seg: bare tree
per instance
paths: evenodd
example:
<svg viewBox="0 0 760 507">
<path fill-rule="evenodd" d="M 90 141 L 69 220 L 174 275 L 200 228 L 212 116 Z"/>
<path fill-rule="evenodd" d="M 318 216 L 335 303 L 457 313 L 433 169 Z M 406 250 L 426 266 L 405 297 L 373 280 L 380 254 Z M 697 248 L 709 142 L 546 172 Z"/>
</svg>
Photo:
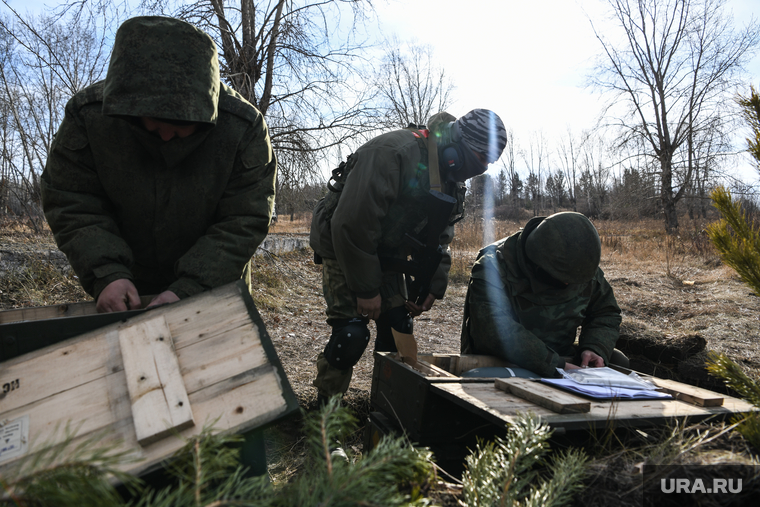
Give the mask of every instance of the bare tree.
<svg viewBox="0 0 760 507">
<path fill-rule="evenodd" d="M 557 151 L 560 166 L 564 172 L 568 189 L 568 196 L 572 206 L 573 211 L 577 211 L 577 205 L 575 193 L 575 189 L 577 185 L 578 173 L 578 166 L 580 154 L 580 142 L 574 133 L 568 128 L 565 136 L 560 139 Z"/>
<path fill-rule="evenodd" d="M 371 0 L 271 0 L 266 2 L 250 0 L 142 0 L 141 11 L 169 15 L 188 21 L 210 34 L 219 46 L 222 77 L 265 115 L 279 167 L 277 187 L 278 207 L 291 214 L 302 209 L 304 200 L 300 196 L 301 186 L 318 183 L 323 179 L 320 161 L 331 149 L 377 128 L 381 115 L 371 106 L 373 98 L 368 76 L 363 75 L 365 42 L 356 39 L 357 27 L 371 9 Z"/>
<path fill-rule="evenodd" d="M 720 164 L 719 155 L 730 151 L 730 142 L 727 134 L 730 130 L 723 124 L 727 118 L 719 115 L 713 115 L 710 122 L 705 123 L 705 128 L 691 143 L 690 153 L 691 153 L 690 161 L 692 168 L 692 177 L 690 182 L 686 185 L 687 189 L 685 193 L 689 218 L 693 219 L 697 217 L 706 218 L 708 210 L 711 206 L 711 199 L 709 194 Z"/>
<path fill-rule="evenodd" d="M 530 201 L 530 204 L 533 211 L 533 217 L 538 216 L 538 209 L 540 200 L 542 197 L 541 186 L 541 179 L 534 172 L 530 171 L 526 180 L 524 187 L 525 189 L 526 199 Z"/>
<path fill-rule="evenodd" d="M 545 186 L 546 194 L 549 196 L 551 205 L 554 213 L 556 213 L 558 208 L 562 206 L 562 203 L 565 198 L 566 191 L 565 187 L 566 185 L 565 174 L 562 170 L 558 169 L 553 174 L 550 171 L 546 179 Z"/>
<path fill-rule="evenodd" d="M 376 128 L 380 121 L 380 114 L 372 105 L 370 79 L 362 71 L 370 67 L 363 58 L 367 43 L 355 37 L 362 31 L 357 29 L 372 11 L 371 0 L 271 0 L 264 2 L 249 0 L 142 0 L 138 3 L 127 0 L 61 0 L 51 12 L 51 21 L 63 21 L 91 13 L 148 14 L 165 15 L 183 19 L 206 31 L 216 40 L 219 50 L 222 79 L 252 103 L 265 115 L 279 164 L 278 197 L 287 201 L 290 195 L 298 203 L 303 200 L 296 196 L 298 189 L 304 184 L 320 184 L 323 178 L 320 161 L 331 149 Z M 115 29 L 124 17 L 108 14 L 109 29 L 107 41 L 111 41 Z M 84 78 L 77 90 L 103 76 L 76 73 Z M 55 59 L 40 65 L 51 67 L 58 63 Z M 53 55 L 63 61 L 67 56 Z"/>
<path fill-rule="evenodd" d="M 506 144 L 501 156 L 500 160 L 503 167 L 502 171 L 506 173 L 507 187 L 507 191 L 509 195 L 509 205 L 507 215 L 513 218 L 519 218 L 519 202 L 518 204 L 519 194 L 522 189 L 522 183 L 516 167 L 517 157 L 519 149 L 517 145 L 513 130 L 509 128 L 506 133 Z"/>
<path fill-rule="evenodd" d="M 501 169 L 498 174 L 497 179 L 495 192 L 496 194 L 495 200 L 498 207 L 504 204 L 509 191 L 509 183 L 507 177 L 506 171 L 503 169 Z"/>
<path fill-rule="evenodd" d="M 375 85 L 379 91 L 380 107 L 385 111 L 383 128 L 403 128 L 410 124 L 420 125 L 425 124 L 430 116 L 449 107 L 454 84 L 447 76 L 444 69 L 435 63 L 432 46 L 410 42 L 402 46 L 396 38 L 388 42 L 383 62 L 378 71 L 375 81 Z"/>
<path fill-rule="evenodd" d="M 589 216 L 596 217 L 600 216 L 604 209 L 607 199 L 611 169 L 607 155 L 609 150 L 602 138 L 587 132 L 582 140 L 580 158 L 580 175 L 574 194 L 582 201 L 579 205 L 579 211 Z"/>
<path fill-rule="evenodd" d="M 56 13 L 49 11 L 32 18 L 23 16 L 2 0 L 9 12 L 0 17 L 0 38 L 3 48 L 0 64 L 0 108 L 3 114 L 0 168 L 0 176 L 3 193 L 0 202 L 4 212 L 30 217 L 32 226 L 38 228 L 41 215 L 39 204 L 39 178 L 47 158 L 47 153 L 56 130 L 63 116 L 65 104 L 72 95 L 104 74 L 109 53 L 107 40 L 111 24 L 118 19 L 119 12 L 82 9 Z"/>
<path fill-rule="evenodd" d="M 760 28 L 754 22 L 736 33 L 723 12 L 724 0 L 608 0 L 614 17 L 622 30 L 623 42 L 615 43 L 597 31 L 596 35 L 604 50 L 592 80 L 599 88 L 614 93 L 613 102 L 620 103 L 621 97 L 628 107 L 624 112 L 613 106 L 606 112 L 612 123 L 622 131 L 621 142 L 642 141 L 637 145 L 648 147 L 641 155 L 655 158 L 659 166 L 660 193 L 667 231 L 672 232 L 679 228 L 675 205 L 683 196 L 694 172 L 693 143 L 711 124 L 713 116 L 723 114 L 726 92 L 736 84 L 736 78 L 743 65 L 754 52 L 760 39 Z"/>
<path fill-rule="evenodd" d="M 543 201 L 544 197 L 542 190 L 544 186 L 544 172 L 548 169 L 549 157 L 547 141 L 543 131 L 537 131 L 532 134 L 529 140 L 527 149 L 520 152 L 529 172 L 529 176 L 526 187 L 530 189 L 530 194 L 533 201 L 533 206 L 534 216 L 543 211 L 544 205 Z"/>
</svg>

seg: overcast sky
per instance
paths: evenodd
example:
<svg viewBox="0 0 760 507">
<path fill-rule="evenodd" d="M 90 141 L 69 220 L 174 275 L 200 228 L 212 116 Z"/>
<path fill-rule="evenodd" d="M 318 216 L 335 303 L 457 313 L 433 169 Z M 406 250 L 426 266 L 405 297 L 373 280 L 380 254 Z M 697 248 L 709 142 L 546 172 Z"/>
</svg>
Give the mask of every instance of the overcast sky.
<svg viewBox="0 0 760 507">
<path fill-rule="evenodd" d="M 578 131 L 592 126 L 601 108 L 600 96 L 585 85 L 595 57 L 600 53 L 601 47 L 593 32 L 589 17 L 602 34 L 614 28 L 608 21 L 605 3 L 598 0 L 471 0 L 465 4 L 460 0 L 381 0 L 376 5 L 384 31 L 397 34 L 400 39 L 414 37 L 433 46 L 437 59 L 456 83 L 455 100 L 450 112 L 457 116 L 479 107 L 493 109 L 513 131 L 518 139 L 528 139 L 532 132 L 542 130 L 550 140 L 565 133 L 568 127 Z M 728 0 L 727 5 L 739 24 L 753 17 L 760 18 L 760 0 Z M 748 81 L 760 87 L 760 56 L 756 56 L 749 67 Z M 748 167 L 748 159 L 742 172 L 754 181 L 758 180 L 757 171 Z"/>
<path fill-rule="evenodd" d="M 519 141 L 541 130 L 550 141 L 564 134 L 569 127 L 578 132 L 592 126 L 602 106 L 600 95 L 585 86 L 595 57 L 602 51 L 590 24 L 589 17 L 601 33 L 609 33 L 613 28 L 607 20 L 607 11 L 603 0 L 433 0 L 374 0 L 380 30 L 388 36 L 395 34 L 400 40 L 415 39 L 419 42 L 432 44 L 436 58 L 456 85 L 451 113 L 457 117 L 476 107 L 493 109 L 514 132 Z M 728 0 L 727 5 L 739 25 L 752 17 L 760 19 L 760 0 Z M 23 11 L 42 4 L 57 5 L 56 0 L 10 0 L 10 4 Z M 760 56 L 756 56 L 749 67 L 748 81 L 760 87 Z M 760 176 L 750 165 L 747 157 L 742 172 L 745 180 L 758 181 Z M 742 143 L 743 133 L 736 141 Z"/>
</svg>

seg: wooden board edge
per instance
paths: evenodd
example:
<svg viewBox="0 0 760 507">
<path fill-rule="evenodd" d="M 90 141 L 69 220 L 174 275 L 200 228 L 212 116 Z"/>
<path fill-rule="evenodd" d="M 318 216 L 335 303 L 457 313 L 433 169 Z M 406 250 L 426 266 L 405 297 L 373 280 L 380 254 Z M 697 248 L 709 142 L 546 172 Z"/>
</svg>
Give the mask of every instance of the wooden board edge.
<svg viewBox="0 0 760 507">
<path fill-rule="evenodd" d="M 243 300 L 252 322 L 256 326 L 265 355 L 275 370 L 282 389 L 282 393 L 285 400 L 288 411 L 293 411 L 299 408 L 298 401 L 287 376 L 274 346 L 273 341 L 267 331 L 262 318 L 256 307 L 247 285 L 242 279 L 233 283 Z"/>
<path fill-rule="evenodd" d="M 650 379 L 653 383 L 666 392 L 672 395 L 674 399 L 695 405 L 705 407 L 718 407 L 724 405 L 725 396 L 719 393 L 671 380 L 652 377 Z"/>
<path fill-rule="evenodd" d="M 591 401 L 581 398 L 544 384 L 525 379 L 517 378 L 495 379 L 494 384 L 497 389 L 504 391 L 536 404 L 540 406 L 561 414 L 570 413 L 585 413 L 590 412 Z"/>
</svg>

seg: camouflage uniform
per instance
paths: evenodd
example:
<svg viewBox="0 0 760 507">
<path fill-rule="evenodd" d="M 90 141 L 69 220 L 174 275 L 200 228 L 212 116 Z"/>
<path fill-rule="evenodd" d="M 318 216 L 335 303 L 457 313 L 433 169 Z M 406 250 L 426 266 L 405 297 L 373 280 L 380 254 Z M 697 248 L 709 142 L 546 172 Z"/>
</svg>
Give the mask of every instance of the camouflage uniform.
<svg viewBox="0 0 760 507">
<path fill-rule="evenodd" d="M 317 256 L 323 258 L 323 281 L 328 320 L 333 330 L 324 352 L 317 359 L 318 374 L 314 383 L 322 397 L 345 392 L 349 384 L 353 366 L 361 357 L 369 341 L 366 317 L 357 314 L 357 298 L 381 301 L 380 313 L 376 321 L 377 333 L 375 351 L 396 351 L 392 330 L 408 334 L 412 332 L 412 319 L 404 304 L 407 298 L 405 275 L 384 270 L 381 258 L 389 258 L 389 262 L 405 261 L 411 249 L 406 245 L 405 235 L 425 235 L 431 194 L 431 173 L 440 175 L 440 191 L 448 195 L 449 204 L 457 203 L 451 217 L 434 217 L 449 221 L 438 239 L 444 254 L 431 280 L 429 294 L 440 300 L 445 294 L 451 260 L 448 249 L 454 233 L 453 219 L 463 214 L 465 180 L 486 171 L 488 164 L 497 161 L 506 144 L 507 136 L 503 122 L 493 111 L 475 108 L 458 119 L 445 112 L 436 114 L 428 120 L 429 139 L 436 139 L 436 152 L 428 153 L 427 133 L 413 129 L 400 130 L 381 135 L 367 142 L 348 158 L 341 174 L 328 194 L 315 208 L 310 231 L 310 243 Z M 439 171 L 428 171 L 430 153 L 430 160 L 438 160 Z"/>
<path fill-rule="evenodd" d="M 352 156 L 352 167 L 341 193 L 327 198 L 339 199 L 334 210 L 325 210 L 326 200 L 322 200 L 315 210 L 310 233 L 310 244 L 323 261 L 323 289 L 327 307 L 327 321 L 335 330 L 351 321 L 366 326 L 369 320 L 357 314 L 356 296 L 369 299 L 380 294 L 382 298 L 381 316 L 376 322 L 377 333 L 375 351 L 396 351 L 390 327 L 406 326 L 404 331 L 411 332 L 411 319 L 401 323 L 407 312 L 404 308 L 407 293 L 404 275 L 382 270 L 378 254 L 403 258 L 409 253 L 404 245 L 404 233 L 419 232 L 425 222 L 424 198 L 430 191 L 426 146 L 409 130 L 398 130 L 378 136 L 359 148 Z M 321 395 L 328 396 L 347 391 L 354 365 L 339 369 L 330 365 L 322 352 L 317 359 L 318 374 L 314 383 Z M 453 238 L 453 226 L 449 226 L 442 234 L 439 243 L 445 247 L 445 254 L 431 285 L 431 293 L 438 299 L 443 298 L 447 286 L 450 257 L 447 246 Z M 450 181 L 444 190 L 458 199 L 459 205 L 454 213 L 463 211 L 464 184 Z M 441 112 L 428 122 L 432 130 L 440 122 L 456 120 L 450 115 Z"/>
<path fill-rule="evenodd" d="M 481 250 L 473 267 L 466 300 L 461 340 L 462 352 L 497 356 L 543 376 L 555 376 L 557 367 L 562 368 L 567 361 L 579 365 L 577 358 L 581 351 L 590 350 L 602 357 L 608 365 L 620 332 L 621 312 L 611 288 L 598 266 L 590 281 L 559 287 L 545 282 L 525 254 L 525 244 L 529 236 L 545 218 L 537 217 L 528 222 L 524 230 L 488 246 Z M 547 257 L 557 251 L 557 244 L 542 244 L 533 247 L 543 249 Z M 559 266 L 555 272 L 570 271 L 574 266 Z M 582 327 L 577 346 L 574 346 L 578 327 Z M 562 262 L 555 255 L 554 262 Z"/>
<path fill-rule="evenodd" d="M 404 274 L 382 270 L 378 254 L 403 258 L 409 253 L 404 245 L 404 234 L 419 232 L 426 222 L 425 198 L 430 190 L 430 179 L 427 166 L 427 150 L 419 135 L 408 130 L 397 130 L 374 138 L 352 154 L 351 169 L 340 195 L 331 197 L 339 200 L 334 210 L 325 211 L 325 200 L 316 208 L 312 222 L 310 243 L 315 252 L 322 257 L 322 284 L 327 306 L 327 322 L 336 330 L 350 321 L 365 326 L 369 320 L 356 313 L 356 297 L 371 299 L 379 294 L 382 299 L 381 316 L 376 322 L 377 333 L 374 350 L 396 351 L 391 327 L 411 333 L 411 319 L 407 319 L 404 304 L 408 298 Z M 322 352 L 317 359 L 317 377 L 314 383 L 322 397 L 344 392 L 348 389 L 354 365 L 342 369 L 330 365 Z M 451 258 L 446 247 L 444 257 L 432 281 L 430 291 L 438 300 L 444 297 Z M 444 189 L 448 194 L 458 198 L 459 205 L 454 213 L 461 212 L 464 201 L 464 187 L 463 183 L 449 182 Z M 440 113 L 429 121 L 432 130 L 440 123 L 457 119 L 446 113 Z M 445 247 L 453 240 L 454 228 L 450 225 L 441 235 L 440 244 Z M 363 336 L 369 338 L 368 330 Z"/>
<path fill-rule="evenodd" d="M 66 105 L 65 117 L 54 139 L 41 182 L 43 209 L 60 248 L 66 254 L 85 290 L 96 298 L 107 285 L 118 279 L 131 279 L 141 294 L 157 294 L 168 289 L 181 298 L 239 279 L 244 266 L 267 233 L 274 202 L 276 163 L 263 115 L 238 94 L 220 82 L 216 46 L 209 36 L 185 22 L 165 17 L 140 17 L 127 20 L 117 32 L 107 77 L 76 94 Z M 198 124 L 194 134 L 165 142 L 142 127 L 140 117 Z"/>
</svg>

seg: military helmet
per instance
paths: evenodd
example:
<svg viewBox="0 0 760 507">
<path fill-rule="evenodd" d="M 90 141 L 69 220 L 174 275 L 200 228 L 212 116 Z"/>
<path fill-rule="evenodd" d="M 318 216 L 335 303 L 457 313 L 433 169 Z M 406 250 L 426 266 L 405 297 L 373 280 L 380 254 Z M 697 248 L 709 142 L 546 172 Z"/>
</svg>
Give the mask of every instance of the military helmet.
<svg viewBox="0 0 760 507">
<path fill-rule="evenodd" d="M 569 284 L 584 283 L 592 279 L 597 270 L 601 255 L 601 244 L 597 230 L 587 217 L 579 213 L 571 212 L 560 212 L 545 218 L 528 236 L 525 242 L 525 253 L 529 260 L 545 271 L 558 281 Z"/>
</svg>

